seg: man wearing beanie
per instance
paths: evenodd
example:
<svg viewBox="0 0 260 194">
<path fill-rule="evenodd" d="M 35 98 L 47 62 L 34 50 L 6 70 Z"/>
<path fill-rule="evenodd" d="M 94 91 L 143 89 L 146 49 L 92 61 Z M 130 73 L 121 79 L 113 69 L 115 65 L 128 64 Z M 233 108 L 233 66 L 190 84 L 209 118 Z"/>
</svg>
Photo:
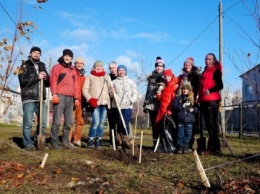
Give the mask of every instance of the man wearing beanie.
<svg viewBox="0 0 260 194">
<path fill-rule="evenodd" d="M 155 118 L 157 114 L 159 106 L 159 101 L 156 97 L 156 92 L 157 92 L 160 85 L 158 84 L 163 82 L 163 78 L 162 77 L 165 66 L 164 62 L 161 57 L 157 56 L 155 62 L 155 69 L 147 78 L 148 83 L 144 102 L 143 106 L 143 110 L 144 112 L 149 114 L 150 121 L 152 126 L 152 132 L 153 144 L 153 148 L 156 144 L 156 143 L 158 136 L 158 131 L 155 127 Z"/>
<path fill-rule="evenodd" d="M 46 100 L 46 87 L 49 87 L 50 81 L 49 83 L 49 78 L 50 78 L 46 69 L 46 65 L 40 61 L 41 50 L 38 46 L 33 46 L 30 51 L 29 59 L 22 64 L 20 68 L 19 75 L 18 75 L 21 91 L 21 95 L 23 106 L 23 141 L 24 149 L 28 150 L 35 150 L 34 142 L 31 139 L 32 121 L 33 123 L 34 113 L 37 115 L 38 121 L 39 119 L 40 99 L 40 95 L 43 95 L 42 110 L 42 130 L 42 134 L 45 134 L 45 130 L 47 121 L 47 108 L 45 100 Z M 44 93 L 40 94 L 41 89 L 40 88 L 40 80 L 43 80 L 43 92 Z M 36 131 L 34 138 L 36 141 L 36 135 L 40 132 Z"/>
<path fill-rule="evenodd" d="M 65 148 L 70 149 L 74 147 L 69 144 L 69 132 L 72 127 L 74 122 L 72 118 L 74 105 L 77 107 L 81 103 L 79 102 L 80 94 L 78 87 L 78 83 L 76 79 L 77 73 L 72 63 L 73 53 L 70 49 L 64 49 L 63 54 L 58 60 L 59 63 L 53 66 L 51 73 L 50 88 L 51 86 L 53 109 L 53 122 L 51 128 L 51 142 L 53 149 L 59 149 L 63 148 L 59 144 L 59 140 L 58 136 L 61 119 L 62 115 L 64 115 L 64 119 L 62 141 L 62 145 Z"/>
<path fill-rule="evenodd" d="M 125 65 L 119 65 L 117 70 L 118 76 L 112 83 L 113 83 L 113 90 L 112 88 L 113 93 L 111 95 L 114 99 L 112 103 L 112 107 L 115 108 L 119 109 L 121 110 L 117 110 L 121 112 L 124 120 L 125 126 L 124 126 L 120 116 L 119 117 L 119 113 L 117 116 L 117 145 L 120 146 L 125 146 L 126 148 L 130 148 L 131 146 L 129 134 L 130 134 L 130 124 L 134 101 L 135 103 L 138 97 L 138 93 L 136 85 L 134 81 L 127 76 L 127 69 Z"/>
<path fill-rule="evenodd" d="M 74 107 L 74 112 L 73 114 L 75 122 L 75 132 L 74 130 L 74 126 L 70 131 L 70 135 L 69 137 L 70 143 L 72 139 L 72 141 L 75 146 L 81 147 L 81 145 L 82 131 L 84 126 L 83 111 L 83 104 L 85 104 L 86 100 L 82 93 L 82 88 L 84 83 L 85 77 L 84 73 L 85 75 L 84 65 L 85 63 L 83 58 L 79 57 L 77 57 L 74 62 L 75 68 L 77 75 L 76 79 L 78 83 L 78 90 L 80 94 L 79 97 L 79 105 Z"/>
</svg>

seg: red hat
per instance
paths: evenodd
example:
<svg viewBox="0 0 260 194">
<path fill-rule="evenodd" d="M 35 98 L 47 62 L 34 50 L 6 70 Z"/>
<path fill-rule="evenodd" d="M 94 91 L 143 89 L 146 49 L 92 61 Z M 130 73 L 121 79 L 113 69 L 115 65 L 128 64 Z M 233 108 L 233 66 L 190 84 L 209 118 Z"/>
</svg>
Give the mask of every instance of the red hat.
<svg viewBox="0 0 260 194">
<path fill-rule="evenodd" d="M 172 70 L 170 69 L 166 69 L 163 73 L 164 76 L 169 76 L 173 77 L 174 76 Z"/>
</svg>

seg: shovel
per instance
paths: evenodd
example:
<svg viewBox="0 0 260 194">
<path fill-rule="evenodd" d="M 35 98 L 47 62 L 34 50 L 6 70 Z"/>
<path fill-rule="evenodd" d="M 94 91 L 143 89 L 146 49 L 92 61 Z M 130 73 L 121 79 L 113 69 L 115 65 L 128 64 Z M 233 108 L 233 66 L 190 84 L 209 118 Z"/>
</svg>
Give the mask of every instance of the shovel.
<svg viewBox="0 0 260 194">
<path fill-rule="evenodd" d="M 43 150 L 45 148 L 46 140 L 46 136 L 42 134 L 42 111 L 43 95 L 43 79 L 41 79 L 40 82 L 40 101 L 39 116 L 39 122 L 38 126 L 39 134 L 37 136 L 37 146 L 38 150 Z"/>
</svg>

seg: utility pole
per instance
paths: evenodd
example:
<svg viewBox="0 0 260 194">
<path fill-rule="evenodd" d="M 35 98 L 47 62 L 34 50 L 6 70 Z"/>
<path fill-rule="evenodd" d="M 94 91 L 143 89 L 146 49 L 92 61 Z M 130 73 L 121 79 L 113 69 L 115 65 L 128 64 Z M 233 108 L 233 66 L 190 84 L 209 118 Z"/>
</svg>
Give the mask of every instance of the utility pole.
<svg viewBox="0 0 260 194">
<path fill-rule="evenodd" d="M 222 21 L 223 17 L 222 4 L 222 0 L 220 0 L 219 5 L 219 60 L 222 65 L 222 80 L 224 80 L 224 73 L 223 56 L 223 34 Z M 225 110 L 224 95 L 224 91 L 222 88 L 221 93 L 221 99 L 222 97 L 221 106 L 221 123 L 222 135 L 224 135 L 225 131 Z"/>
</svg>

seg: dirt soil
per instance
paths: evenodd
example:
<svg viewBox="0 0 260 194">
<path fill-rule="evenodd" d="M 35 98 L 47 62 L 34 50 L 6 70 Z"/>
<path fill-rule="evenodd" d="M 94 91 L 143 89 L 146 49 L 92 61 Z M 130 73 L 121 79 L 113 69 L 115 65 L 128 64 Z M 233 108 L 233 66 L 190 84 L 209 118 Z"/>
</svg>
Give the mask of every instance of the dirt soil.
<svg viewBox="0 0 260 194">
<path fill-rule="evenodd" d="M 260 175 L 244 176 L 239 179 L 222 182 L 218 184 L 214 183 L 211 188 L 205 188 L 202 183 L 195 167 L 192 166 L 187 173 L 184 169 L 182 174 L 173 171 L 174 167 L 174 163 L 186 162 L 190 162 L 194 159 L 191 153 L 190 156 L 183 156 L 181 160 L 174 154 L 158 153 L 154 153 L 152 149 L 148 147 L 143 147 L 141 161 L 139 165 L 139 153 L 140 149 L 136 147 L 136 152 L 133 157 L 131 150 L 127 149 L 121 149 L 113 150 L 108 144 L 108 142 L 104 142 L 104 148 L 100 149 L 88 149 L 84 147 L 71 150 L 48 150 L 49 158 L 43 170 L 39 168 L 40 160 L 35 164 L 35 159 L 29 160 L 22 160 L 21 158 L 30 158 L 27 153 L 20 153 L 20 160 L 0 160 L 0 192 L 9 193 L 96 193 L 100 194 L 107 193 L 133 193 L 137 194 L 150 193 L 205 193 L 216 193 L 220 194 L 231 193 L 251 194 L 256 193 L 260 193 Z M 10 144 L 0 143 L 0 154 L 6 154 L 13 149 Z M 182 179 L 182 176 L 190 176 L 190 183 Z M 29 154 L 43 155 L 44 152 L 34 151 Z M 260 165 L 260 161 L 257 157 L 253 162 L 258 164 L 258 170 Z M 167 173 L 163 171 L 169 169 Z"/>
</svg>

